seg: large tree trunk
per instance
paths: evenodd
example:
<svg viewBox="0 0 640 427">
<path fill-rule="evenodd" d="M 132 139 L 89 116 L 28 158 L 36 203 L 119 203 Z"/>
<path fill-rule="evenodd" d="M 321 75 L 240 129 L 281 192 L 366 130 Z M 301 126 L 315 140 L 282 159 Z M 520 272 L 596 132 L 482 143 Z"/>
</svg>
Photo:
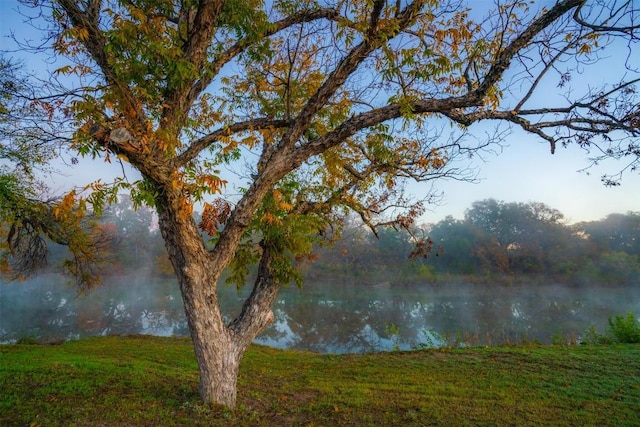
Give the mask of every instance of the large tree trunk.
<svg viewBox="0 0 640 427">
<path fill-rule="evenodd" d="M 200 373 L 200 395 L 205 402 L 222 404 L 234 408 L 236 401 L 237 379 L 241 360 L 246 350 L 257 335 L 273 322 L 274 318 L 271 306 L 277 295 L 279 286 L 273 279 L 270 269 L 271 251 L 264 247 L 257 278 L 252 293 L 245 302 L 239 316 L 228 325 L 224 324 L 220 312 L 217 297 L 213 295 L 201 295 L 193 299 L 183 296 L 185 303 L 185 311 L 187 316 Z M 189 288 L 182 285 L 182 289 Z"/>
<path fill-rule="evenodd" d="M 224 267 L 212 263 L 212 256 L 206 249 L 192 219 L 179 214 L 171 215 L 171 209 L 159 209 L 159 218 L 160 228 L 173 266 L 178 278 L 186 315 L 199 368 L 200 378 L 199 393 L 205 402 L 221 404 L 233 408 L 236 402 L 237 378 L 243 354 L 257 335 L 273 322 L 274 317 L 271 308 L 279 287 L 272 275 L 270 267 L 273 249 L 269 245 L 261 244 L 263 249 L 257 277 L 251 295 L 245 302 L 239 316 L 227 325 L 221 313 L 217 296 L 217 281 Z"/>
<path fill-rule="evenodd" d="M 185 310 L 188 320 L 200 374 L 200 395 L 205 402 L 216 403 L 231 407 L 235 406 L 236 401 L 237 379 L 239 371 L 239 366 L 245 351 L 258 334 L 273 322 L 274 318 L 271 306 L 277 294 L 278 288 L 277 284 L 270 280 L 270 275 L 263 275 L 259 274 L 250 297 L 245 303 L 240 316 L 228 325 L 224 325 L 219 315 L 218 302 L 208 301 L 197 302 L 194 306 L 190 306 L 185 303 Z"/>
<path fill-rule="evenodd" d="M 220 329 L 213 327 L 211 320 L 215 315 L 207 310 L 190 308 L 185 305 L 185 310 L 189 320 L 190 330 L 200 374 L 199 385 L 200 396 L 205 402 L 216 403 L 231 407 L 235 406 L 236 401 L 237 379 L 240 363 L 246 347 L 239 342 L 228 332 L 224 326 Z"/>
</svg>

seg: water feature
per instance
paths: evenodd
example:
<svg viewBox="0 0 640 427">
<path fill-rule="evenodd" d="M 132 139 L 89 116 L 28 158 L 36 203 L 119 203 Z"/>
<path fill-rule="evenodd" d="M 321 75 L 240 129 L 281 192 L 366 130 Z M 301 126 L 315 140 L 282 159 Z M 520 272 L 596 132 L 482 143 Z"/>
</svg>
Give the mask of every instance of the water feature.
<svg viewBox="0 0 640 427">
<path fill-rule="evenodd" d="M 363 352 L 442 345 L 443 341 L 477 345 L 495 345 L 535 340 L 549 344 L 553 339 L 576 340 L 592 325 L 604 330 L 608 317 L 631 312 L 640 318 L 640 287 L 611 288 L 605 286 L 575 287 L 547 284 L 520 286 L 493 286 L 470 284 L 396 286 L 391 283 L 325 282 L 310 281 L 301 289 L 291 287 L 283 289 L 274 305 L 276 322 L 255 341 L 266 345 L 328 353 Z M 173 280 L 123 277 L 106 279 L 103 286 L 85 295 L 76 296 L 75 289 L 66 283 L 66 279 L 56 275 L 49 275 L 25 282 L 0 285 L 0 338 L 4 343 L 29 338 L 47 343 L 96 335 L 119 334 L 145 334 L 169 336 L 187 336 L 188 332 L 177 285 Z M 219 295 L 225 314 L 230 318 L 236 313 L 249 289 L 244 289 L 239 293 L 232 287 L 224 286 Z"/>
</svg>

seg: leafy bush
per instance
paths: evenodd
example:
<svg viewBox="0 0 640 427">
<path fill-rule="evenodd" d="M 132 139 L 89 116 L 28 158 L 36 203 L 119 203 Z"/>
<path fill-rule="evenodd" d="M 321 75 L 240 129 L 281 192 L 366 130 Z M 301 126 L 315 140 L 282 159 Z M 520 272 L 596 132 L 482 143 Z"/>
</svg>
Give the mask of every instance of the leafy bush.
<svg viewBox="0 0 640 427">
<path fill-rule="evenodd" d="M 608 320 L 609 326 L 609 332 L 616 342 L 623 343 L 640 343 L 640 322 L 637 321 L 632 312 L 630 312 L 625 316 L 617 316 Z"/>
<path fill-rule="evenodd" d="M 616 343 L 640 343 L 640 323 L 630 311 L 626 316 L 619 315 L 608 319 L 609 328 L 606 334 L 600 334 L 592 324 L 583 335 L 581 342 L 584 344 L 595 344 L 604 345 Z"/>
<path fill-rule="evenodd" d="M 613 342 L 612 338 L 607 335 L 604 335 L 597 331 L 594 325 L 591 325 L 585 332 L 581 340 L 581 344 L 596 345 L 603 345 L 612 344 Z"/>
</svg>

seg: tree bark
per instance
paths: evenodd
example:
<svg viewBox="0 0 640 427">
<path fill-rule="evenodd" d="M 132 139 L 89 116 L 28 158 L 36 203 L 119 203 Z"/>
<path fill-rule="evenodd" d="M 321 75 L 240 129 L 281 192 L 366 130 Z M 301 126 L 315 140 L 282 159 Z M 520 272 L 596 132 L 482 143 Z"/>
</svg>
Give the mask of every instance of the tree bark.
<svg viewBox="0 0 640 427">
<path fill-rule="evenodd" d="M 204 402 L 221 404 L 230 407 L 234 407 L 236 403 L 237 387 L 237 379 L 241 360 L 246 348 L 224 331 L 217 331 L 213 328 L 207 327 L 207 315 L 206 310 L 189 310 L 188 315 L 193 343 L 199 369 L 199 393 Z"/>
<path fill-rule="evenodd" d="M 212 263 L 213 258 L 205 247 L 192 218 L 181 215 L 179 210 L 165 197 L 159 201 L 159 223 L 161 232 L 165 240 L 168 254 L 178 278 L 186 315 L 200 374 L 199 389 L 201 397 L 205 402 L 221 404 L 233 408 L 236 402 L 238 371 L 243 354 L 258 334 L 273 322 L 274 317 L 271 306 L 277 295 L 279 287 L 271 272 L 271 262 L 275 248 L 262 241 L 262 254 L 255 283 L 251 294 L 244 304 L 239 316 L 227 325 L 224 320 L 220 310 L 217 295 L 217 282 L 224 267 Z"/>
</svg>

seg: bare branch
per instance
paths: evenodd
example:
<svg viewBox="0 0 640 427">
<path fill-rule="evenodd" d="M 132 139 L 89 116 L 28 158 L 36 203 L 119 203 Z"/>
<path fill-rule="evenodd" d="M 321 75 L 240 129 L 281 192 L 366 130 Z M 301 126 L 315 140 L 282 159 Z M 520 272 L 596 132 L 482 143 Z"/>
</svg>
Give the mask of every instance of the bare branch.
<svg viewBox="0 0 640 427">
<path fill-rule="evenodd" d="M 565 0 L 558 3 L 551 8 L 534 21 L 503 50 L 499 54 L 492 62 L 492 64 L 484 79 L 475 91 L 482 96 L 486 95 L 490 88 L 499 81 L 517 53 L 533 40 L 536 35 L 546 28 L 565 13 L 583 3 L 585 0 Z"/>
<path fill-rule="evenodd" d="M 610 15 L 601 21 L 603 22 L 599 24 L 586 21 L 582 14 L 587 3 L 585 0 L 576 10 L 573 15 L 573 19 L 582 26 L 598 32 L 615 32 L 627 34 L 633 38 L 637 39 L 636 33 L 640 28 L 640 24 L 633 20 L 640 15 L 640 8 L 631 0 L 626 0 L 616 9 L 614 9 L 618 2 L 612 1 L 610 5 Z M 628 24 L 618 22 L 625 17 L 631 20 Z M 591 12 L 585 11 L 586 18 Z"/>
<path fill-rule="evenodd" d="M 547 63 L 542 71 L 538 75 L 527 92 L 518 103 L 514 108 L 516 112 L 520 110 L 524 104 L 528 101 L 544 77 L 550 69 L 554 66 L 555 62 L 563 56 L 570 48 L 575 47 L 575 42 L 571 42 L 573 43 L 569 43 L 562 49 Z"/>
</svg>

